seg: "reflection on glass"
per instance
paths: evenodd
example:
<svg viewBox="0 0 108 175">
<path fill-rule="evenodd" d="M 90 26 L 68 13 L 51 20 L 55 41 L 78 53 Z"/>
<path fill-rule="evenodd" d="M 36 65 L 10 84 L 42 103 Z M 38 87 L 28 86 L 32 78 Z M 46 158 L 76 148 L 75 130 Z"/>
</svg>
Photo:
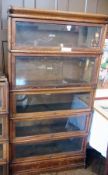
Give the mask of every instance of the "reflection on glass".
<svg viewBox="0 0 108 175">
<path fill-rule="evenodd" d="M 32 143 L 27 144 L 27 143 L 25 144 L 15 145 L 15 155 L 16 153 L 15 157 L 17 158 L 20 158 L 36 156 L 46 155 L 50 154 L 61 153 L 67 152 L 66 153 L 74 151 L 80 151 L 82 147 L 82 143 L 83 139 L 81 138 L 70 138 L 68 139 L 60 140 L 44 142 L 40 143 L 34 143 L 30 144 Z"/>
<path fill-rule="evenodd" d="M 1 118 L 0 119 L 0 136 L 2 136 L 2 122 L 3 122 Z"/>
<path fill-rule="evenodd" d="M 3 146 L 4 145 L 0 144 L 0 159 L 3 159 Z"/>
<path fill-rule="evenodd" d="M 45 57 L 41 56 L 16 56 L 16 86 L 26 86 L 45 87 L 55 87 L 70 86 L 78 84 L 87 84 L 91 83 L 94 75 L 95 62 L 95 58 L 83 57 L 63 57 L 57 56 L 59 57 L 49 56 Z"/>
<path fill-rule="evenodd" d="M 35 135 L 42 134 L 47 134 L 63 132 L 76 131 L 84 131 L 86 122 L 86 117 L 83 113 L 82 115 L 78 117 L 74 116 L 73 117 L 69 116 L 69 118 L 54 119 L 44 120 L 46 119 L 37 121 L 33 120 L 35 121 L 24 121 L 16 122 L 16 137 L 22 137 Z"/>
<path fill-rule="evenodd" d="M 83 26 L 72 24 L 58 24 L 41 22 L 27 22 L 23 21 L 18 22 L 17 20 L 16 25 L 16 46 L 25 47 L 25 46 L 29 47 L 42 48 L 46 48 L 51 47 L 49 48 L 54 48 L 61 51 L 72 51 L 73 49 L 80 48 L 86 48 L 99 47 L 99 44 L 101 32 L 101 27 L 97 26 Z"/>
<path fill-rule="evenodd" d="M 16 95 L 16 112 L 18 113 L 35 112 L 50 111 L 63 110 L 80 109 L 84 109 L 88 108 L 90 101 L 90 93 L 60 93 L 56 94 L 40 94 L 22 95 Z"/>
</svg>

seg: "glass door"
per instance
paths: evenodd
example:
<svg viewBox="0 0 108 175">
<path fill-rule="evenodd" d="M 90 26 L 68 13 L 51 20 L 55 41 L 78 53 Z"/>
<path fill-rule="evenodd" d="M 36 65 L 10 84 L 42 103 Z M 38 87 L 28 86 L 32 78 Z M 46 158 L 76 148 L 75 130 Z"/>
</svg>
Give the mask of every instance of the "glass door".
<svg viewBox="0 0 108 175">
<path fill-rule="evenodd" d="M 97 25 L 90 24 L 88 25 L 84 23 L 80 24 L 77 23 L 67 22 L 64 23 L 59 21 L 59 23 L 55 22 L 56 21 L 51 22 L 51 21 L 40 20 L 36 20 L 28 21 L 18 19 L 16 20 L 15 21 L 15 34 L 11 36 L 15 36 L 15 38 L 13 38 L 14 42 L 13 48 L 18 48 L 25 49 L 23 48 L 30 49 L 37 49 L 47 50 L 47 49 L 59 51 L 61 52 L 64 51 L 70 52 L 74 50 L 82 49 L 86 49 L 99 48 L 102 35 L 102 25 L 97 24 Z M 14 32 L 13 30 L 12 33 Z"/>
<path fill-rule="evenodd" d="M 14 144 L 12 149 L 13 155 L 13 160 L 16 160 L 17 162 L 23 160 L 31 159 L 33 160 L 44 157 L 47 158 L 53 158 L 53 156 L 57 155 L 61 156 L 65 155 L 74 155 L 74 154 L 83 152 L 83 144 L 85 144 L 85 140 L 84 138 L 80 136 L 81 137 L 71 137 L 66 139 L 58 140 L 45 141 L 39 142 L 20 143 Z"/>
<path fill-rule="evenodd" d="M 27 54 L 19 55 L 19 54 L 13 56 L 12 73 L 12 84 L 13 88 L 19 89 L 19 88 L 23 89 L 24 88 L 44 88 L 48 87 L 52 88 L 54 87 L 61 88 L 59 87 L 84 86 L 89 86 L 96 83 L 97 62 L 97 58 L 93 56 L 54 56 L 42 55 L 44 56 L 26 55 Z"/>
<path fill-rule="evenodd" d="M 45 112 L 52 111 L 52 112 L 56 111 L 60 112 L 61 111 L 66 111 L 64 112 L 71 110 L 81 110 L 85 111 L 90 109 L 91 107 L 91 103 L 92 95 L 94 95 L 90 92 L 80 92 L 76 93 L 72 92 L 68 93 L 67 92 L 61 93 L 62 92 L 58 93 L 54 92 L 54 93 L 47 92 L 43 92 L 42 94 L 31 93 L 18 94 L 14 94 L 12 97 L 14 101 L 13 108 L 13 113 L 26 113 L 41 112 Z"/>
<path fill-rule="evenodd" d="M 82 133 L 87 132 L 87 126 L 89 122 L 90 116 L 90 114 L 81 113 L 83 114 L 75 114 L 68 116 L 68 115 L 64 117 L 63 116 L 59 117 L 53 115 L 45 117 L 46 116 L 37 117 L 37 115 L 34 115 L 36 116 L 31 118 L 28 116 L 29 118 L 24 118 L 22 119 L 20 115 L 20 119 L 12 119 L 11 122 L 11 131 L 13 132 L 13 136 L 12 141 L 15 140 L 25 139 L 25 140 L 29 138 L 27 137 L 34 138 L 41 137 L 45 137 L 49 138 L 54 137 L 59 137 L 59 136 L 71 134 L 72 135 L 76 133 Z M 25 116 L 27 117 L 27 115 Z"/>
</svg>

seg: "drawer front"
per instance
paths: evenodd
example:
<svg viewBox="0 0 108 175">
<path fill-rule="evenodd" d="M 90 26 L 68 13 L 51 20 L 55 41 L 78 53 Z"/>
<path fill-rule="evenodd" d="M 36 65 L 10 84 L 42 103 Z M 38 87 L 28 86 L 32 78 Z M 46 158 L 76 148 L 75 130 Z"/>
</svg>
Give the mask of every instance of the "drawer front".
<svg viewBox="0 0 108 175">
<path fill-rule="evenodd" d="M 65 87 L 78 86 L 78 85 L 82 86 L 86 86 L 96 84 L 96 78 L 97 78 L 96 74 L 97 66 L 98 58 L 91 56 L 49 56 L 44 54 L 43 56 L 38 55 L 38 56 L 33 55 L 29 54 L 12 54 L 12 58 L 10 59 L 14 60 L 10 63 L 10 66 L 12 70 L 10 74 L 10 82 L 12 82 L 11 86 L 12 86 L 13 89 L 19 89 L 35 87 L 36 88 L 42 88 L 51 87 L 49 88 L 57 87 L 57 88 L 61 87 Z M 12 64 L 12 68 L 11 65 Z"/>
<path fill-rule="evenodd" d="M 51 158 L 58 156 L 68 155 L 72 155 L 84 152 L 85 140 L 83 137 L 79 136 L 75 137 L 76 136 L 68 138 L 67 138 L 60 140 L 43 141 L 39 142 L 32 142 L 32 144 L 29 140 L 29 142 L 13 144 L 12 147 L 12 161 L 15 162 L 20 162 L 25 160 L 26 161 L 31 160 L 35 160 Z"/>
<path fill-rule="evenodd" d="M 88 131 L 88 126 L 91 118 L 89 114 L 81 113 L 83 114 L 75 114 L 70 116 L 62 117 L 64 116 L 59 117 L 51 116 L 45 118 L 43 115 L 43 117 L 39 117 L 35 116 L 35 118 L 30 118 L 11 120 L 10 129 L 11 133 L 12 133 L 10 137 L 11 137 L 11 141 L 13 142 L 13 140 L 15 141 L 27 139 L 28 141 L 28 137 L 36 139 L 43 138 L 61 137 L 66 136 L 70 134 L 71 135 L 78 133 L 83 133 Z"/>
<path fill-rule="evenodd" d="M 1 114 L 0 117 L 0 140 L 4 140 L 8 139 L 8 116 L 4 115 Z"/>
<path fill-rule="evenodd" d="M 72 110 L 78 111 L 79 110 L 84 110 L 82 111 L 90 110 L 91 108 L 93 96 L 93 91 L 91 92 L 80 92 L 81 91 L 81 87 L 79 92 L 67 92 L 66 93 L 66 89 L 64 92 L 60 91 L 59 92 L 51 91 L 45 92 L 45 91 L 41 93 L 39 92 L 25 92 L 19 93 L 21 92 L 15 93 L 13 93 L 12 92 L 10 104 L 13 100 L 13 104 L 11 104 L 11 112 L 14 113 L 25 113 L 44 112 L 48 112 L 48 111 L 52 112 L 56 111 L 57 112 L 64 111 L 64 112 Z"/>
<path fill-rule="evenodd" d="M 0 142 L 0 163 L 5 162 L 7 162 L 9 159 L 9 144 L 5 142 L 4 143 Z"/>
<path fill-rule="evenodd" d="M 0 175 L 9 175 L 9 172 L 8 165 L 0 165 Z"/>
<path fill-rule="evenodd" d="M 83 23 L 83 24 L 69 22 L 60 22 L 59 20 L 59 23 L 54 21 L 36 20 L 23 20 L 16 18 L 18 19 L 13 19 L 13 23 L 11 24 L 16 27 L 12 29 L 12 49 L 26 49 L 45 50 L 50 50 L 63 52 L 69 52 L 80 49 L 95 49 L 100 47 L 101 45 L 101 41 L 103 33 L 102 30 L 103 26 L 98 24 L 97 25 L 91 24 L 87 24 Z"/>
<path fill-rule="evenodd" d="M 76 168 L 80 167 L 84 167 L 85 163 L 85 156 L 83 155 L 78 155 L 80 156 L 70 157 L 70 156 L 63 158 L 60 157 L 55 159 L 51 159 L 51 158 L 47 160 L 42 161 L 26 162 L 27 163 L 21 162 L 22 163 L 13 164 L 11 165 L 12 175 L 34 175 L 38 174 L 53 171 L 51 172 L 55 172 L 59 170 L 59 171 L 62 170 L 68 170 L 69 168 L 71 169 L 76 167 Z"/>
<path fill-rule="evenodd" d="M 7 82 L 0 82 L 0 113 L 7 113 L 8 111 L 8 89 Z"/>
</svg>

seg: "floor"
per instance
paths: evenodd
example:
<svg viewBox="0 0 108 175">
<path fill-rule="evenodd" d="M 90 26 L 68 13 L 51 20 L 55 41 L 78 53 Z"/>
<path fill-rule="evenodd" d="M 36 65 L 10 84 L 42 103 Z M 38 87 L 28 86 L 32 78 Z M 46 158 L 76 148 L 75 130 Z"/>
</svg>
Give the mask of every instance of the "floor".
<svg viewBox="0 0 108 175">
<path fill-rule="evenodd" d="M 43 175 L 104 175 L 105 161 L 105 159 L 97 152 L 95 150 L 89 149 L 87 152 L 87 168 L 85 169 L 69 170 L 71 171 L 58 172 L 48 173 L 40 174 Z"/>
</svg>

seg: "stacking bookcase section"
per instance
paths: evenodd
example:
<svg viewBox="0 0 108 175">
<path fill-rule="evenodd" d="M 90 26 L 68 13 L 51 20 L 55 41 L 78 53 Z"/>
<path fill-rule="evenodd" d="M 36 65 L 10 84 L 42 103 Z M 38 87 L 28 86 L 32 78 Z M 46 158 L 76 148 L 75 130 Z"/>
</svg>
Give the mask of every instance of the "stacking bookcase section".
<svg viewBox="0 0 108 175">
<path fill-rule="evenodd" d="M 23 53 L 25 54 L 19 53 L 15 54 L 15 53 L 10 55 L 10 62 L 9 66 L 12 72 L 12 74 L 10 74 L 10 80 L 12 89 L 39 88 L 54 88 L 80 86 L 85 86 L 96 85 L 97 76 L 98 70 L 98 64 L 100 57 L 99 59 L 97 55 L 82 55 L 71 54 L 73 55 L 59 54 L 54 56 L 54 54 L 31 54 Z"/>
<path fill-rule="evenodd" d="M 1 75 L 0 76 L 0 175 L 8 175 L 9 172 L 8 171 L 9 155 L 9 148 L 8 127 L 9 123 L 8 122 L 8 85 L 7 78 L 5 76 Z"/>
<path fill-rule="evenodd" d="M 69 136 L 73 136 L 75 134 L 84 134 L 86 130 L 87 133 L 88 131 L 88 127 L 90 123 L 91 113 L 83 112 L 85 113 L 74 113 L 70 115 L 68 114 L 64 116 L 62 114 L 58 116 L 56 116 L 53 114 L 49 116 L 48 115 L 44 116 L 35 114 L 36 115 L 30 115 L 32 116 L 26 114 L 26 118 L 21 115 L 15 119 L 11 119 L 10 123 L 10 127 L 13 134 L 10 135 L 10 138 L 11 142 L 15 143 L 20 141 L 21 142 L 25 140 L 26 142 L 28 139 L 29 138 L 33 140 L 39 140 L 57 138 L 61 138 Z"/>
<path fill-rule="evenodd" d="M 71 154 L 72 157 L 75 154 L 82 153 L 84 152 L 84 148 L 85 144 L 84 133 L 83 136 L 77 136 L 69 137 L 62 139 L 54 139 L 45 141 L 45 139 L 42 140 L 44 141 L 30 141 L 23 143 L 17 143 L 12 145 L 12 149 L 14 150 L 12 156 L 13 162 L 17 162 L 17 163 L 22 161 L 35 160 L 41 160 L 43 157 L 43 160 L 48 158 L 52 158 L 58 156 L 59 156 L 63 157 L 67 155 L 67 156 Z"/>
<path fill-rule="evenodd" d="M 107 15 L 106 17 L 104 16 L 100 18 L 98 15 L 98 17 L 94 19 L 88 15 L 86 16 L 84 17 L 84 15 L 60 13 L 52 12 L 39 11 L 35 11 L 34 17 L 33 17 L 33 13 L 29 11 L 25 11 L 23 15 L 21 9 L 12 9 L 10 15 L 8 15 L 14 19 L 10 22 L 12 22 L 11 29 L 12 34 L 10 46 L 12 50 L 27 50 L 42 51 L 40 50 L 47 51 L 69 52 L 75 51 L 79 51 L 79 49 L 88 51 L 93 50 L 95 51 L 97 49 L 102 48 L 102 44 L 105 26 L 105 25 L 101 23 L 107 23 Z M 86 17 L 88 16 L 89 19 L 84 19 L 84 18 L 88 18 Z M 31 19 L 32 16 L 33 18 Z"/>
<path fill-rule="evenodd" d="M 92 117 L 94 96 L 97 82 L 102 53 L 103 46 L 107 28 L 108 17 L 104 15 L 80 14 L 61 12 L 47 11 L 24 9 L 16 8 L 12 8 L 9 10 L 8 43 L 9 56 L 8 59 L 8 73 L 10 88 L 10 171 L 12 175 L 34 175 L 42 172 L 64 170 L 66 169 L 85 166 L 86 151 L 87 139 L 89 132 Z"/>
<path fill-rule="evenodd" d="M 10 99 L 12 102 L 10 108 L 10 113 L 13 114 L 22 114 L 26 117 L 26 113 L 34 113 L 34 112 L 38 114 L 39 113 L 45 114 L 46 112 L 48 113 L 55 112 L 56 114 L 61 112 L 65 114 L 65 112 L 69 112 L 76 111 L 76 112 L 80 111 L 90 111 L 91 109 L 92 108 L 94 91 L 90 88 L 79 88 L 75 87 L 77 88 L 69 89 L 49 90 L 45 90 L 39 91 L 41 90 L 23 91 L 11 92 L 10 95 Z"/>
</svg>

